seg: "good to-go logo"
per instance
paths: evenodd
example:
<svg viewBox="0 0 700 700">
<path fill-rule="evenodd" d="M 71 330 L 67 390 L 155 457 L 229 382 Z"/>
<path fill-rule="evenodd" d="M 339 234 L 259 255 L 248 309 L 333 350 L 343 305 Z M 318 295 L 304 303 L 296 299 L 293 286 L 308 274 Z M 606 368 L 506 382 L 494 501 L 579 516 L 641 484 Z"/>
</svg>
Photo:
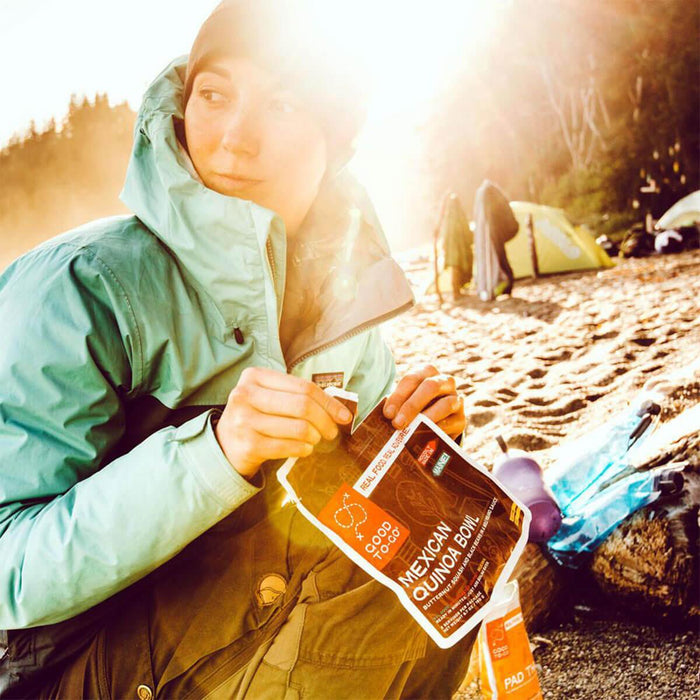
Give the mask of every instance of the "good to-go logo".
<svg viewBox="0 0 700 700">
<path fill-rule="evenodd" d="M 393 558 L 411 532 L 382 508 L 344 483 L 318 514 L 319 520 L 334 532 L 348 545 L 376 568 L 380 570 Z"/>
<path fill-rule="evenodd" d="M 368 518 L 366 510 L 360 504 L 350 502 L 351 497 L 349 493 L 343 493 L 342 506 L 336 510 L 333 516 L 335 522 L 340 528 L 345 529 L 353 528 L 355 535 L 358 540 L 362 540 L 364 536 L 358 527 L 366 522 Z"/>
</svg>

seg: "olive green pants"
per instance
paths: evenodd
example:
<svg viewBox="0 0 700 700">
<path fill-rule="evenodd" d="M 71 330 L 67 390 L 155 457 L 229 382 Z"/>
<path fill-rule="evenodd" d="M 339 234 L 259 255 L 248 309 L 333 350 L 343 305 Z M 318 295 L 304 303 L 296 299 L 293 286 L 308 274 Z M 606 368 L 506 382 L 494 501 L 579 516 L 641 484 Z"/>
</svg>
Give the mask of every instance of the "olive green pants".
<svg viewBox="0 0 700 700">
<path fill-rule="evenodd" d="M 109 621 L 80 656 L 43 694 L 48 697 L 175 698 L 399 698 L 450 698 L 465 674 L 475 632 L 449 651 L 440 650 L 404 610 L 393 593 L 368 577 L 298 513 L 293 505 L 280 506 L 281 492 L 270 482 L 271 487 L 185 549 L 178 556 L 133 589 L 122 613 Z"/>
</svg>

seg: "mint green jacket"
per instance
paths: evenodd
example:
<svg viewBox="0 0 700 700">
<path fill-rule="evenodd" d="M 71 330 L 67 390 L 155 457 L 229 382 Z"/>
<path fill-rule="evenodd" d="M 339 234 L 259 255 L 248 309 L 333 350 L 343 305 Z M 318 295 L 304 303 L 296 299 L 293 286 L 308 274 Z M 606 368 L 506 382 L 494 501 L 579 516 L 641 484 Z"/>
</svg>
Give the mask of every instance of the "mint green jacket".
<svg viewBox="0 0 700 700">
<path fill-rule="evenodd" d="M 134 215 L 96 221 L 51 240 L 14 262 L 0 279 L 0 629 L 16 629 L 61 621 L 88 609 L 151 572 L 258 491 L 229 465 L 214 436 L 210 420 L 213 407 L 222 407 L 245 367 L 268 367 L 310 379 L 316 373 L 342 373 L 344 386 L 360 394 L 360 413 L 366 412 L 390 387 L 394 377 L 394 363 L 376 325 L 412 304 L 411 292 L 398 266 L 392 260 L 371 208 L 356 183 L 342 174 L 332 183 L 335 199 L 362 211 L 361 232 L 352 262 L 354 294 L 337 299 L 326 289 L 319 321 L 300 332 L 283 357 L 278 331 L 285 288 L 286 244 L 283 223 L 275 214 L 256 205 L 210 191 L 197 181 L 176 138 L 174 120 L 181 119 L 182 59 L 167 69 L 148 90 L 137 120 L 134 146 L 122 198 Z M 323 235 L 345 236 L 347 210 L 327 215 L 309 217 Z"/>
</svg>

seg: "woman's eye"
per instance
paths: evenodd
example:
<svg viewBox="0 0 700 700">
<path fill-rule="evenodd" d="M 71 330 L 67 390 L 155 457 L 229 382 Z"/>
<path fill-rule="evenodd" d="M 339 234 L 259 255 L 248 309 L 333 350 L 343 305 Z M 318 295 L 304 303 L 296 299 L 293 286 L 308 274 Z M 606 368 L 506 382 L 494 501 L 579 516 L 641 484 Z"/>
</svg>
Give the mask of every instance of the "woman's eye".
<svg viewBox="0 0 700 700">
<path fill-rule="evenodd" d="M 224 94 L 215 90 L 206 88 L 199 89 L 199 96 L 205 101 L 211 103 L 219 103 L 223 102 L 227 99 Z"/>
</svg>

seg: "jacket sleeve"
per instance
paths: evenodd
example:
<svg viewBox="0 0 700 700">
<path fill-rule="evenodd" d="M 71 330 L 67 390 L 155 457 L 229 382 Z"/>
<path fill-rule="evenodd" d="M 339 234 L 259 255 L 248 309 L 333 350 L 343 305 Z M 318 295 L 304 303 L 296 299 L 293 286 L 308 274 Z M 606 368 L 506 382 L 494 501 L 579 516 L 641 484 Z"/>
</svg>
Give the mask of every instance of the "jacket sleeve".
<svg viewBox="0 0 700 700">
<path fill-rule="evenodd" d="M 122 456 L 109 463 L 107 457 L 124 433 L 124 400 L 138 394 L 139 339 L 133 311 L 119 315 L 115 310 L 130 307 L 110 269 L 88 251 L 66 253 L 66 245 L 46 248 L 17 261 L 0 280 L 0 624 L 0 628 L 13 629 L 61 621 L 92 607 L 156 568 L 258 491 L 234 471 L 221 451 L 212 430 L 210 414 L 204 414 L 180 426 L 162 429 Z"/>
</svg>

